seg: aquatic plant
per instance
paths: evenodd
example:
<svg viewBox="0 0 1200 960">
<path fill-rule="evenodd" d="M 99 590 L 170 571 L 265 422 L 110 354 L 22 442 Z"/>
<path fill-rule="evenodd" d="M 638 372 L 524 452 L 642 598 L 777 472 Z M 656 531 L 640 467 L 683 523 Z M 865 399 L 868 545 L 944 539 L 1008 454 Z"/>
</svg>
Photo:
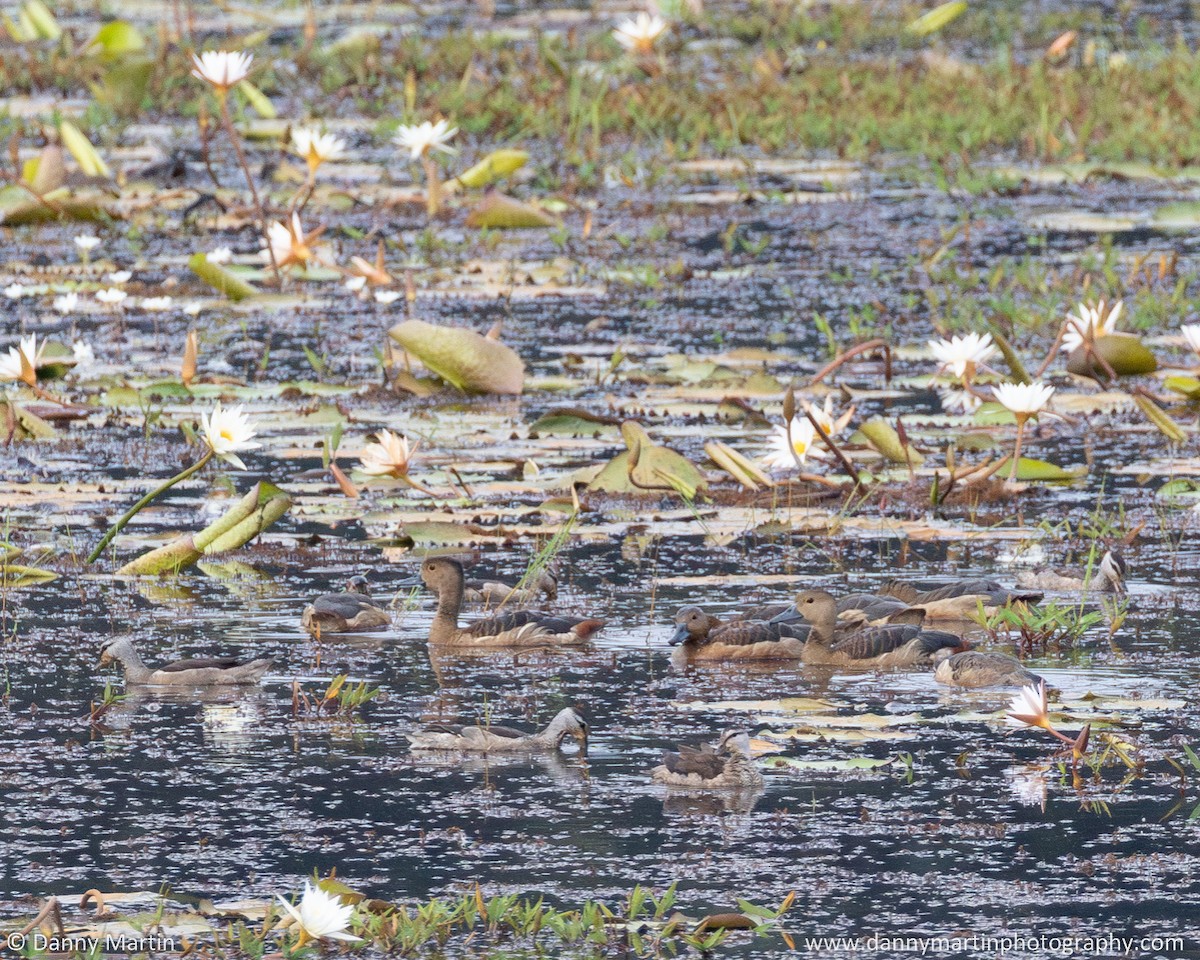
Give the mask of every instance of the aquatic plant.
<svg viewBox="0 0 1200 960">
<path fill-rule="evenodd" d="M 292 695 L 292 717 L 311 719 L 336 718 L 345 720 L 354 717 L 364 704 L 380 695 L 381 689 L 369 687 L 365 681 L 348 685 L 349 675 L 342 674 L 333 678 L 321 695 L 310 695 L 301 688 L 298 682 L 293 682 Z"/>
<path fill-rule="evenodd" d="M 1040 728 L 1067 745 L 1071 749 L 1072 765 L 1076 766 L 1087 750 L 1090 732 L 1090 724 L 1086 724 L 1075 738 L 1068 737 L 1054 729 L 1050 719 L 1050 710 L 1044 681 L 1040 681 L 1036 687 L 1031 685 L 1023 687 L 1013 698 L 1007 711 L 1006 722 L 1015 727 L 1036 727 Z"/>
<path fill-rule="evenodd" d="M 425 175 L 427 213 L 431 218 L 437 215 L 440 204 L 441 187 L 438 169 L 432 153 L 438 152 L 452 155 L 458 152 L 448 142 L 457 134 L 458 128 L 450 125 L 448 121 L 442 119 L 435 122 L 426 121 L 418 125 L 401 125 L 393 138 L 394 143 L 402 148 L 410 151 L 411 159 L 420 161 Z"/>
<path fill-rule="evenodd" d="M 202 427 L 206 449 L 197 461 L 146 494 L 113 524 L 89 555 L 86 562 L 94 563 L 111 541 L 138 512 L 167 490 L 196 473 L 216 457 L 243 470 L 247 469 L 237 453 L 262 446 L 252 438 L 257 435 L 256 428 L 246 415 L 241 405 L 224 411 L 219 402 L 211 412 L 202 414 Z"/>
<path fill-rule="evenodd" d="M 994 388 L 995 399 L 1010 411 L 1016 419 L 1017 431 L 1009 476 L 1009 482 L 1015 482 L 1020 464 L 1022 443 L 1027 422 L 1038 415 L 1043 410 L 1055 391 L 1054 387 L 1040 383 L 1009 383 L 1000 384 Z"/>
<path fill-rule="evenodd" d="M 277 895 L 277 900 L 300 931 L 290 949 L 297 950 L 310 941 L 331 940 L 355 943 L 363 939 L 347 932 L 354 914 L 354 905 L 344 903 L 339 896 L 325 891 L 307 880 L 298 906 Z"/>
</svg>

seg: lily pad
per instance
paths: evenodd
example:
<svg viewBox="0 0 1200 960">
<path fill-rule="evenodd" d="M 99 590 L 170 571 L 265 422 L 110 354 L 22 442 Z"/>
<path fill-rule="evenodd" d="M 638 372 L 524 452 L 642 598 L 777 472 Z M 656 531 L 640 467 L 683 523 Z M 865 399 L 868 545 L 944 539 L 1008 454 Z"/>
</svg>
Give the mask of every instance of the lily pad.
<svg viewBox="0 0 1200 960">
<path fill-rule="evenodd" d="M 1143 344 L 1137 335 L 1125 333 L 1113 333 L 1096 339 L 1093 344 L 1094 353 L 1105 361 L 1118 376 L 1139 375 L 1154 372 L 1157 368 L 1157 360 L 1151 351 Z M 1071 373 L 1096 379 L 1107 379 L 1107 371 L 1082 345 L 1073 350 L 1068 359 L 1067 369 Z"/>
<path fill-rule="evenodd" d="M 467 225 L 475 228 L 512 229 L 549 228 L 559 226 L 560 220 L 538 208 L 497 192 L 490 192 L 468 216 L 466 221 Z"/>
<path fill-rule="evenodd" d="M 405 321 L 391 328 L 389 336 L 440 378 L 460 390 L 471 393 L 518 395 L 524 391 L 525 366 L 515 351 L 498 341 L 465 329 L 440 326 L 416 319 Z"/>
<path fill-rule="evenodd" d="M 1068 469 L 1043 460 L 1022 457 L 1018 464 L 1016 476 L 1018 480 L 1034 482 L 1068 482 L 1077 480 L 1087 475 L 1087 466 L 1081 466 Z"/>
<path fill-rule="evenodd" d="M 627 421 L 621 425 L 621 431 L 629 449 L 609 462 L 589 484 L 589 490 L 623 494 L 676 492 L 690 499 L 697 491 L 706 487 L 706 482 L 698 469 L 683 456 L 668 448 L 654 443 L 642 427 L 634 421 Z"/>
</svg>

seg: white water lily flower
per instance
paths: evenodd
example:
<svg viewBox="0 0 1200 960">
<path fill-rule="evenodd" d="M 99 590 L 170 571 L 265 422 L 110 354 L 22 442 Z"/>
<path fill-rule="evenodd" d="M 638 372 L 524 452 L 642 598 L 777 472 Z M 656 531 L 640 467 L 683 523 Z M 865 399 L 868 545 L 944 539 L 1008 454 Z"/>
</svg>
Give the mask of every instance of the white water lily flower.
<svg viewBox="0 0 1200 960">
<path fill-rule="evenodd" d="M 94 351 L 91 345 L 83 341 L 76 341 L 72 343 L 72 351 L 74 359 L 74 370 L 79 371 L 85 369 L 93 364 L 95 360 Z"/>
<path fill-rule="evenodd" d="M 346 154 L 346 144 L 343 139 L 323 132 L 315 128 L 297 128 L 292 131 L 292 150 L 305 161 L 311 173 L 315 172 L 320 165 L 326 162 L 340 159 Z"/>
<path fill-rule="evenodd" d="M 72 291 L 54 298 L 52 305 L 55 310 L 60 313 L 65 314 L 73 312 L 77 309 L 80 299 L 77 293 Z"/>
<path fill-rule="evenodd" d="M 201 423 L 206 442 L 217 456 L 240 469 L 246 469 L 245 465 L 236 454 L 240 451 L 260 448 L 261 444 L 252 440 L 258 433 L 245 413 L 242 405 L 224 411 L 218 401 L 211 415 L 201 414 Z"/>
<path fill-rule="evenodd" d="M 1048 701 L 1044 679 L 1035 686 L 1031 684 L 1023 687 L 1013 698 L 1007 712 L 1006 723 L 1018 727 L 1031 726 L 1050 729 Z"/>
<path fill-rule="evenodd" d="M 112 305 L 119 305 L 129 296 L 126 292 L 114 287 L 109 287 L 96 292 L 95 296 L 97 300 L 105 304 Z"/>
<path fill-rule="evenodd" d="M 763 462 L 771 469 L 794 469 L 805 461 L 808 456 L 823 458 L 826 452 L 813 444 L 817 443 L 815 427 L 805 418 L 795 417 L 791 422 L 790 435 L 787 427 L 778 425 L 773 428 L 773 434 L 769 439 L 769 451 Z"/>
<path fill-rule="evenodd" d="M 18 282 L 14 282 L 5 288 L 3 292 L 7 298 L 15 300 L 24 297 L 27 293 L 25 286 Z"/>
<path fill-rule="evenodd" d="M 173 298 L 170 296 L 161 296 L 157 297 L 142 298 L 140 305 L 143 310 L 150 311 L 166 311 L 171 309 L 173 304 Z"/>
<path fill-rule="evenodd" d="M 1180 327 L 1180 332 L 1189 347 L 1200 357 L 1200 324 L 1185 324 Z"/>
<path fill-rule="evenodd" d="M 109 283 L 115 285 L 122 285 L 128 282 L 132 277 L 132 272 L 127 270 L 109 272 L 106 278 Z"/>
<path fill-rule="evenodd" d="M 826 396 L 823 406 L 815 406 L 800 398 L 800 402 L 816 421 L 828 437 L 834 438 L 843 432 L 848 425 L 853 415 L 855 409 L 853 406 L 836 417 L 834 416 L 833 395 L 831 394 Z"/>
<path fill-rule="evenodd" d="M 642 53 L 649 53 L 659 37 L 667 31 L 669 25 L 662 17 L 642 12 L 635 17 L 627 19 L 617 24 L 611 35 L 627 50 Z"/>
<path fill-rule="evenodd" d="M 395 144 L 410 151 L 412 160 L 419 159 L 433 150 L 455 155 L 456 150 L 448 145 L 448 141 L 453 138 L 458 131 L 445 120 L 440 120 L 435 123 L 427 121 L 417 125 L 401 125 L 392 139 Z"/>
<path fill-rule="evenodd" d="M 995 400 L 1019 417 L 1027 417 L 1034 416 L 1043 410 L 1055 391 L 1054 387 L 1040 383 L 1010 383 L 997 384 L 994 388 Z"/>
<path fill-rule="evenodd" d="M 938 387 L 937 391 L 944 413 L 961 413 L 970 414 L 979 408 L 983 401 L 978 395 L 957 387 Z"/>
<path fill-rule="evenodd" d="M 262 252 L 262 259 L 269 263 L 273 258 L 275 265 L 281 268 L 295 264 L 304 264 L 322 259 L 320 253 L 313 242 L 321 234 L 322 228 L 305 235 L 298 213 L 293 213 L 289 222 L 273 222 L 268 226 L 267 235 L 270 246 L 270 252 L 265 247 Z"/>
<path fill-rule="evenodd" d="M 31 334 L 20 339 L 18 346 L 9 348 L 7 356 L 0 357 L 0 381 L 23 381 L 31 386 L 36 383 L 36 370 L 42 364 L 45 342 L 38 344 L 36 334 Z"/>
<path fill-rule="evenodd" d="M 405 436 L 383 429 L 376 434 L 377 442 L 366 444 L 360 452 L 360 470 L 371 476 L 390 476 L 398 478 L 407 476 L 419 442 L 410 445 Z"/>
<path fill-rule="evenodd" d="M 253 54 L 243 52 L 207 51 L 198 56 L 193 55 L 194 68 L 191 75 L 210 84 L 220 92 L 226 92 L 247 77 L 253 58 Z"/>
<path fill-rule="evenodd" d="M 1064 352 L 1072 352 L 1081 345 L 1085 339 L 1096 339 L 1116 332 L 1118 320 L 1123 309 L 1123 300 L 1118 300 L 1109 307 L 1104 300 L 1100 300 L 1095 306 L 1079 303 L 1077 315 L 1068 315 L 1061 348 Z"/>
<path fill-rule="evenodd" d="M 390 305 L 400 298 L 403 294 L 399 291 L 393 290 L 379 290 L 374 293 L 374 298 L 376 302 L 382 305 Z"/>
<path fill-rule="evenodd" d="M 298 947 L 311 940 L 329 939 L 355 943 L 362 939 L 346 932 L 354 911 L 353 905 L 343 904 L 339 896 L 324 891 L 306 880 L 303 894 L 298 908 L 282 898 L 277 897 L 283 907 L 299 927 Z"/>
<path fill-rule="evenodd" d="M 232 249 L 225 247 L 219 247 L 205 254 L 206 260 L 210 263 L 218 265 L 222 265 L 230 263 L 233 257 Z"/>
<path fill-rule="evenodd" d="M 961 378 L 966 374 L 973 376 L 977 366 L 987 363 L 997 352 L 991 334 L 968 333 L 964 335 L 957 335 L 948 340 L 942 339 L 929 341 L 930 350 L 943 368 L 948 368 L 955 378 Z"/>
<path fill-rule="evenodd" d="M 92 235 L 78 235 L 73 238 L 73 243 L 80 252 L 85 253 L 89 253 L 101 244 L 101 240 L 98 236 Z"/>
</svg>

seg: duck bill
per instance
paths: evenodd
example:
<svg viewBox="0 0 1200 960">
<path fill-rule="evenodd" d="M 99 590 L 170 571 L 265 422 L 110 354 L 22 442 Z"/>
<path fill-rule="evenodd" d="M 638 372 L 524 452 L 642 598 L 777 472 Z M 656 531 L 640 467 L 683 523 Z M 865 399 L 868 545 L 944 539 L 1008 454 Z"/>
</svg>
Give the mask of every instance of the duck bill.
<svg viewBox="0 0 1200 960">
<path fill-rule="evenodd" d="M 689 634 L 686 624 L 680 624 L 677 625 L 673 634 L 668 642 L 670 646 L 677 646 L 687 641 Z"/>
<path fill-rule="evenodd" d="M 790 608 L 772 617 L 768 622 L 772 624 L 787 624 L 799 622 L 803 619 L 799 613 L 794 608 Z"/>
<path fill-rule="evenodd" d="M 396 585 L 397 589 L 404 588 L 412 588 L 421 586 L 423 582 L 419 576 L 415 576 L 399 581 Z"/>
</svg>

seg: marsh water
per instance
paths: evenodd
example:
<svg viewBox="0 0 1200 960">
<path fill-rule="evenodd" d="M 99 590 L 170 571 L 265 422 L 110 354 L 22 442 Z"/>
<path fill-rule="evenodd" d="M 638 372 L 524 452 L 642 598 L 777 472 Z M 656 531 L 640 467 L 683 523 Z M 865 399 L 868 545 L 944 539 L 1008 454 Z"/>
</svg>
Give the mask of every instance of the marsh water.
<svg viewBox="0 0 1200 960">
<path fill-rule="evenodd" d="M 830 356 L 818 315 L 841 344 L 877 334 L 895 346 L 893 380 L 874 357 L 850 364 L 830 379 L 839 403 L 904 422 L 929 451 L 965 423 L 941 411 L 920 346 L 947 314 L 986 297 L 995 265 L 1033 277 L 1015 297 L 1094 270 L 1130 276 L 1166 252 L 1177 257 L 1170 280 L 1196 283 L 1196 234 L 1159 228 L 1154 211 L 1200 199 L 1193 179 L 995 167 L 1009 187 L 972 193 L 934 188 L 891 167 L 797 161 L 789 167 L 614 168 L 584 230 L 574 212 L 569 237 L 491 234 L 482 245 L 453 210 L 431 238 L 419 205 L 339 210 L 346 231 L 385 231 L 415 284 L 414 316 L 484 331 L 496 320 L 527 365 L 530 386 L 520 399 L 414 396 L 387 389 L 373 354 L 405 309 L 350 297 L 336 278 L 296 287 L 266 306 L 220 302 L 181 269 L 191 245 L 180 209 L 166 207 L 152 239 L 112 231 L 97 265 L 56 275 L 76 228 L 7 229 L 0 282 L 98 283 L 106 269 L 130 268 L 146 292 L 164 285 L 205 304 L 201 314 L 88 311 L 64 318 L 23 298 L 8 309 L 4 331 L 85 337 L 98 358 L 71 397 L 88 412 L 52 440 L 0 449 L 5 537 L 43 557 L 57 580 L 0 592 L 0 917 L 30 916 L 43 898 L 97 889 L 215 900 L 266 899 L 331 870 L 364 894 L 404 902 L 484 888 L 571 906 L 591 897 L 616 905 L 634 885 L 679 886 L 679 907 L 692 915 L 797 897 L 786 927 L 797 936 L 1185 936 L 1190 955 L 1200 949 L 1200 775 L 1183 748 L 1200 749 L 1200 558 L 1192 500 L 1159 496 L 1166 477 L 1198 474 L 1194 432 L 1177 448 L 1110 396 L 1040 423 L 1029 441 L 1035 455 L 1089 471 L 1070 485 L 1031 485 L 1019 498 L 930 509 L 927 486 L 896 479 L 852 510 L 818 489 L 741 492 L 728 483 L 697 498 L 587 496 L 574 534 L 557 555 L 561 609 L 604 618 L 607 627 L 583 650 L 462 655 L 428 648 L 431 598 L 402 586 L 424 550 L 457 551 L 482 572 L 516 580 L 560 523 L 571 475 L 624 449 L 614 429 L 582 437 L 531 435 L 530 423 L 563 406 L 640 423 L 697 463 L 711 437 L 761 453 L 764 422 L 730 417 L 729 397 L 778 417 L 784 385 L 808 381 Z M 1129 610 L 1114 631 L 1103 621 L 1072 646 L 1035 651 L 1027 662 L 1073 703 L 1111 703 L 1109 734 L 1131 758 L 1072 779 L 1047 736 L 1003 727 L 1008 692 L 949 690 L 924 670 L 885 672 L 681 663 L 666 644 L 676 608 L 698 602 L 718 613 L 789 597 L 799 585 L 865 591 L 897 576 L 925 581 L 986 574 L 1010 584 L 1032 551 L 1045 563 L 1083 566 L 1093 545 L 1128 535 Z M 126 581 L 79 562 L 115 513 L 195 458 L 175 424 L 196 410 L 192 397 L 135 390 L 176 375 L 185 330 L 204 329 L 196 398 L 244 401 L 265 426 L 245 473 L 214 467 L 145 510 L 117 543 L 120 560 L 212 519 L 255 480 L 274 481 L 294 495 L 294 509 L 251 547 L 167 580 Z M 877 767 L 766 766 L 766 790 L 750 799 L 670 794 L 647 780 L 664 747 L 712 740 L 727 728 L 796 733 L 779 756 L 806 761 L 881 760 Z M 260 689 L 213 692 L 130 690 L 93 725 L 88 710 L 118 674 L 96 667 L 101 639 L 131 634 L 149 663 L 226 651 L 276 658 Z M 414 756 L 404 736 L 431 719 L 485 719 L 536 727 L 570 704 L 592 725 L 590 752 L 513 759 Z M 346 468 L 366 432 L 385 426 L 422 439 L 421 480 L 446 494 L 436 501 L 396 484 L 344 498 L 323 465 L 321 446 L 335 423 L 346 427 Z M 317 643 L 299 628 L 303 604 L 359 572 L 396 611 L 393 630 Z M 314 696 L 340 673 L 381 691 L 350 719 L 295 716 L 293 685 Z M 156 161 L 180 133 L 169 118 L 130 129 L 122 143 L 129 166 Z M 232 227 L 204 218 L 205 241 L 250 257 L 259 245 L 252 226 Z M 1169 352 L 1178 316 L 1156 301 L 1136 319 Z M 366 122 L 343 118 L 334 125 L 370 160 Z M 743 956 L 778 956 L 774 940 L 735 943 Z M 1054 335 L 1026 331 L 1039 354 Z M 1062 392 L 1104 394 L 1081 380 Z M 206 177 L 191 155 L 185 182 Z"/>
</svg>

